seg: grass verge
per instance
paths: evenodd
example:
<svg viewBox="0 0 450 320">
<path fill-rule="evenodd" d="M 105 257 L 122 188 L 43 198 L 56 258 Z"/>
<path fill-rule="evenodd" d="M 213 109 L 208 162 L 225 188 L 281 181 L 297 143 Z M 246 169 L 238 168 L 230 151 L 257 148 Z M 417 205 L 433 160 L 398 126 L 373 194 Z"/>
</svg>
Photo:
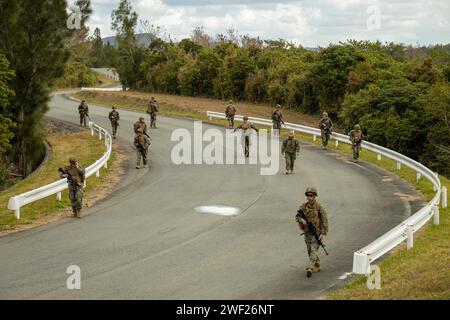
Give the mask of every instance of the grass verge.
<svg viewBox="0 0 450 320">
<path fill-rule="evenodd" d="M 369 290 L 366 285 L 366 277 L 362 276 L 352 280 L 343 288 L 328 295 L 326 299 L 450 299 L 450 267 L 449 260 L 450 254 L 449 209 L 440 208 L 440 226 L 434 226 L 431 222 L 423 227 L 415 236 L 413 249 L 407 251 L 404 245 L 398 246 L 390 256 L 379 264 L 382 275 L 382 286 L 380 290 Z M 211 103 L 210 99 L 204 99 L 204 103 L 199 103 L 200 99 L 191 100 L 185 97 L 159 95 L 157 99 L 164 102 L 160 115 L 190 118 L 225 126 L 227 125 L 225 120 L 214 119 L 210 122 L 206 116 L 206 110 L 217 111 L 223 111 L 217 104 L 222 102 Z M 151 95 L 131 92 L 116 93 L 79 92 L 75 96 L 91 103 L 103 105 L 114 105 L 121 108 L 142 112 L 146 112 L 146 101 Z M 431 183 L 424 179 L 416 181 L 416 172 L 404 166 L 399 170 L 397 170 L 395 161 L 385 158 L 378 160 L 376 154 L 363 149 L 360 159 L 376 165 L 402 178 L 424 195 L 426 201 L 430 201 L 434 195 L 433 187 Z M 336 151 L 349 155 L 353 154 L 350 145 L 340 143 L 337 148 L 333 147 L 335 141 L 331 139 L 329 148 L 330 152 Z M 248 111 L 248 115 L 269 118 L 271 109 L 267 107 L 257 106 L 266 110 L 258 110 L 247 108 L 240 108 Z M 291 115 L 285 121 L 315 126 L 315 119 L 305 119 L 301 114 L 295 117 Z M 321 145 L 320 137 L 314 142 L 311 136 L 304 134 L 297 134 L 297 139 L 317 145 Z M 450 190 L 450 181 L 441 175 L 441 182 Z M 238 105 L 238 113 L 242 114 L 240 109 Z M 286 136 L 285 129 L 281 135 Z M 174 102 L 177 98 L 179 102 Z"/>
<path fill-rule="evenodd" d="M 55 181 L 60 179 L 57 169 L 68 164 L 68 158 L 72 156 L 76 157 L 79 163 L 86 167 L 92 164 L 104 154 L 105 150 L 104 140 L 100 140 L 90 135 L 90 131 L 85 130 L 78 132 L 66 134 L 62 138 L 61 134 L 53 132 L 47 135 L 47 139 L 52 148 L 52 153 L 48 162 L 40 169 L 39 173 L 20 183 L 7 192 L 0 193 L 0 233 L 4 234 L 13 231 L 18 231 L 53 221 L 66 215 L 71 208 L 67 190 L 62 193 L 62 202 L 56 201 L 56 194 L 27 205 L 21 208 L 21 219 L 16 220 L 13 211 L 8 210 L 7 206 L 9 198 Z M 91 191 L 99 189 L 106 184 L 110 184 L 109 174 L 113 165 L 120 156 L 121 152 L 113 148 L 112 154 L 109 163 L 108 169 L 102 169 L 101 174 L 99 178 L 93 176 L 87 179 L 87 186 L 85 190 L 85 198 L 84 205 L 91 205 L 99 198 L 90 196 Z"/>
</svg>

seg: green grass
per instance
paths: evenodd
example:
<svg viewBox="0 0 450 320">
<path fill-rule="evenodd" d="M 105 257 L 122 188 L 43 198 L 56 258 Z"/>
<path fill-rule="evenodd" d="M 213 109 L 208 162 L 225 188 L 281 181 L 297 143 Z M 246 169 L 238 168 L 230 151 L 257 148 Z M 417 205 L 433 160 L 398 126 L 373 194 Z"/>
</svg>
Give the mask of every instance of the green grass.
<svg viewBox="0 0 450 320">
<path fill-rule="evenodd" d="M 362 276 L 350 281 L 344 288 L 328 295 L 326 299 L 450 299 L 450 225 L 449 210 L 440 208 L 440 226 L 435 226 L 430 222 L 415 234 L 414 245 L 413 249 L 407 251 L 404 245 L 400 246 L 386 259 L 379 264 L 381 270 L 382 288 L 378 290 L 369 290 L 366 285 L 366 277 Z M 423 194 L 426 200 L 430 201 L 435 195 L 432 184 L 424 178 L 416 182 L 416 172 L 404 166 L 397 170 L 395 161 L 383 157 L 379 161 L 376 154 L 366 150 L 361 150 L 360 159 L 376 165 L 402 178 Z M 227 121 L 218 119 L 209 120 L 204 113 L 190 111 L 186 112 L 178 109 L 164 108 L 160 113 L 161 115 L 196 119 L 219 125 L 227 126 Z M 118 107 L 135 111 L 146 112 L 146 108 L 142 104 L 130 103 L 129 99 L 119 97 L 114 103 Z M 108 105 L 109 100 L 99 98 L 96 93 L 85 92 L 76 94 L 79 98 L 83 98 L 91 103 Z M 335 141 L 331 139 L 328 149 L 346 154 L 351 159 L 352 151 L 350 145 L 341 143 L 335 149 Z M 298 133 L 295 136 L 300 140 L 321 146 L 320 136 L 314 143 L 312 136 Z M 440 177 L 442 184 L 450 188 L 450 181 L 444 177 Z M 287 136 L 287 130 L 282 130 L 282 136 Z"/>
<path fill-rule="evenodd" d="M 28 179 L 20 183 L 7 192 L 0 193 L 0 231 L 12 230 L 21 225 L 31 224 L 45 216 L 49 216 L 61 210 L 65 211 L 70 209 L 70 201 L 68 198 L 67 190 L 62 193 L 62 202 L 56 201 L 56 194 L 27 205 L 21 208 L 21 219 L 17 220 L 13 211 L 7 209 L 8 201 L 10 197 L 29 191 L 60 179 L 57 169 L 68 164 L 68 158 L 75 155 L 79 163 L 86 167 L 92 164 L 104 154 L 105 150 L 104 140 L 99 141 L 98 136 L 91 137 L 90 131 L 83 131 L 63 136 L 50 134 L 46 137 L 52 148 L 52 152 L 51 157 L 48 162 L 41 167 L 40 171 Z M 113 149 L 108 169 L 102 169 L 100 178 L 93 176 L 87 179 L 87 186 L 84 194 L 88 194 L 96 188 L 107 182 L 106 174 L 110 172 L 111 164 L 116 158 L 116 151 Z"/>
</svg>

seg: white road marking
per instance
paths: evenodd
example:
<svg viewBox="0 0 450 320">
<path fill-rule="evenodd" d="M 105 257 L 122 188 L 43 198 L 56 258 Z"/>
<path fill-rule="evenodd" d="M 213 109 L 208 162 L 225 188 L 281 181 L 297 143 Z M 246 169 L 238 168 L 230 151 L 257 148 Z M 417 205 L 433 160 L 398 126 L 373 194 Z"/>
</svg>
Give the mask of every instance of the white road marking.
<svg viewBox="0 0 450 320">
<path fill-rule="evenodd" d="M 238 215 L 241 213 L 241 209 L 236 207 L 232 207 L 220 205 L 212 205 L 208 206 L 200 206 L 195 208 L 195 211 L 202 213 L 213 214 L 225 216 L 233 216 Z"/>
</svg>

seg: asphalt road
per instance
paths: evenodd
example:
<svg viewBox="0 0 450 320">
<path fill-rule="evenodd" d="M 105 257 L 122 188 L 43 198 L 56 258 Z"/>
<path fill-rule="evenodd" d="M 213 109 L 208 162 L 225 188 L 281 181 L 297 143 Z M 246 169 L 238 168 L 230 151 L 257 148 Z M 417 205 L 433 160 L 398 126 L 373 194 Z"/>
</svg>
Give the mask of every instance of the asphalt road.
<svg viewBox="0 0 450 320">
<path fill-rule="evenodd" d="M 313 146 L 303 144 L 295 175 L 289 176 L 284 175 L 283 161 L 276 176 L 261 176 L 257 165 L 173 165 L 170 156 L 172 148 L 176 143 L 169 140 L 174 128 L 193 129 L 193 121 L 158 117 L 159 129 L 150 131 L 153 141 L 150 153 L 150 169 L 137 172 L 134 168 L 135 154 L 131 155 L 128 171 L 134 182 L 123 186 L 106 199 L 87 211 L 88 215 L 80 220 L 68 218 L 56 223 L 20 233 L 0 238 L 0 299 L 316 299 L 341 282 L 338 278 L 352 269 L 353 252 L 367 244 L 406 218 L 421 205 L 420 201 L 409 202 L 397 194 L 417 196 L 408 185 L 396 178 L 386 179 L 390 174 L 366 163 L 353 164 L 345 156 Z M 304 199 L 304 189 L 313 184 L 319 189 L 319 201 L 328 212 L 330 231 L 326 241 L 330 256 L 320 253 L 323 271 L 307 278 L 304 270 L 308 263 L 306 248 L 294 219 L 296 209 Z M 78 124 L 77 104 L 57 94 L 50 103 L 49 116 Z M 139 115 L 133 112 L 120 110 L 119 140 L 131 146 L 133 135 L 132 125 Z M 194 208 L 205 205 L 223 205 L 241 208 L 242 214 L 230 217 L 195 212 Z M 68 290 L 66 268 L 74 264 L 81 268 L 81 290 Z M 106 117 L 109 109 L 90 105 L 90 114 L 92 119 L 109 129 L 109 122 Z"/>
</svg>

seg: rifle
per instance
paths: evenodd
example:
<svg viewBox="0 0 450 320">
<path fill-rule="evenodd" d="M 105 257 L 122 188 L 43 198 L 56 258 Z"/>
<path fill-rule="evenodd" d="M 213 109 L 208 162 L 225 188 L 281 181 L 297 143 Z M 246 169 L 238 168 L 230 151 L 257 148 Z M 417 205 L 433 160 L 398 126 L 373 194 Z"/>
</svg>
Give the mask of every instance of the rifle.
<svg viewBox="0 0 450 320">
<path fill-rule="evenodd" d="M 307 225 L 310 231 L 312 231 L 316 240 L 323 249 L 326 255 L 330 255 L 329 254 L 326 249 L 324 244 L 323 243 L 319 238 L 320 238 L 320 234 L 315 227 L 307 218 L 304 212 L 301 209 L 297 211 L 297 213 L 296 217 L 298 217 L 304 219 L 307 223 Z"/>
<path fill-rule="evenodd" d="M 150 139 L 150 141 L 152 141 L 151 137 L 145 132 L 142 133 Z"/>
<path fill-rule="evenodd" d="M 61 168 L 60 168 L 57 170 L 63 174 L 66 174 L 68 176 L 67 179 L 68 181 L 72 181 L 74 183 L 79 187 L 82 187 L 82 185 L 76 181 L 76 179 L 67 171 Z"/>
</svg>

